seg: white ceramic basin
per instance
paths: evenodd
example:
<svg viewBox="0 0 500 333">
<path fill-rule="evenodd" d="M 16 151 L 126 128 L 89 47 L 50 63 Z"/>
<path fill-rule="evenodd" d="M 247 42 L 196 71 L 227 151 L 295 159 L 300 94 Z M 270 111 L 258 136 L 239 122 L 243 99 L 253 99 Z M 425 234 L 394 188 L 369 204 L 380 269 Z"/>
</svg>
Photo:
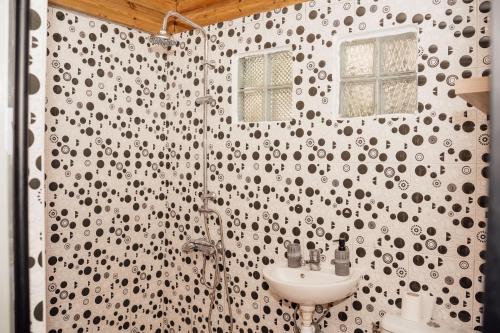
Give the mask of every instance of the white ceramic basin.
<svg viewBox="0 0 500 333">
<path fill-rule="evenodd" d="M 322 265 L 321 271 L 311 271 L 308 265 L 301 268 L 288 268 L 286 262 L 272 265 L 264 268 L 263 274 L 270 287 L 271 291 L 279 296 L 302 306 L 311 306 L 329 303 L 341 300 L 347 297 L 356 291 L 360 279 L 362 275 L 361 270 L 351 268 L 350 276 L 341 277 L 334 274 L 334 267 L 330 265 Z"/>
</svg>

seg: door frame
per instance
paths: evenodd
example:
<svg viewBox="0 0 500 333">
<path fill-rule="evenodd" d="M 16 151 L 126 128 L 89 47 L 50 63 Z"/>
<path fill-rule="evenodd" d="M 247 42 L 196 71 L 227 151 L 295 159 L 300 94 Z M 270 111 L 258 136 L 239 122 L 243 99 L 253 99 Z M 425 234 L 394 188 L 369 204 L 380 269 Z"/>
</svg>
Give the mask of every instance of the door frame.
<svg viewBox="0 0 500 333">
<path fill-rule="evenodd" d="M 28 214 L 29 210 L 28 199 L 28 120 L 29 116 L 28 101 L 29 63 L 29 51 L 30 39 L 29 34 L 30 0 L 18 0 L 11 2 L 15 7 L 8 18 L 16 20 L 15 22 L 14 86 L 13 139 L 13 170 L 12 218 L 14 266 L 14 321 L 16 333 L 25 333 L 30 332 L 30 299 L 29 276 L 29 251 Z"/>
</svg>

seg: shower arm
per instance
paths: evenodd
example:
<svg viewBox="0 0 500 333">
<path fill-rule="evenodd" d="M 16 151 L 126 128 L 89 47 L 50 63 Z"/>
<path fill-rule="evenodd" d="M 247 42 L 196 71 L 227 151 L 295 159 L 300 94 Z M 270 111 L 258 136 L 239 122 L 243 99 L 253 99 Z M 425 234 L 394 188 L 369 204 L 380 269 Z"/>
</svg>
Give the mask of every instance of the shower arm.
<svg viewBox="0 0 500 333">
<path fill-rule="evenodd" d="M 171 18 L 174 18 L 184 23 L 201 32 L 203 36 L 204 40 L 204 63 L 203 67 L 205 68 L 210 64 L 208 60 L 208 37 L 207 33 L 203 27 L 188 18 L 177 12 L 173 11 L 168 11 L 163 20 L 162 28 L 161 32 L 166 34 L 168 27 L 168 23 Z M 208 94 L 208 92 L 205 93 Z"/>
<path fill-rule="evenodd" d="M 203 65 L 204 73 L 204 94 L 208 96 L 208 91 L 207 87 L 208 85 L 207 81 L 208 71 L 208 67 L 210 64 L 208 57 L 208 37 L 207 33 L 204 28 L 193 21 L 177 12 L 173 11 L 168 11 L 163 20 L 162 28 L 161 32 L 167 33 L 168 23 L 171 18 L 174 18 L 194 28 L 195 29 L 200 31 L 203 37 L 204 41 L 204 61 Z"/>
<path fill-rule="evenodd" d="M 196 29 L 200 30 L 205 36 L 206 38 L 206 33 L 202 27 L 193 21 L 177 12 L 173 11 L 168 11 L 170 12 L 167 12 L 163 20 L 162 31 L 167 31 L 168 23 L 168 22 L 172 16 L 173 17 Z"/>
</svg>

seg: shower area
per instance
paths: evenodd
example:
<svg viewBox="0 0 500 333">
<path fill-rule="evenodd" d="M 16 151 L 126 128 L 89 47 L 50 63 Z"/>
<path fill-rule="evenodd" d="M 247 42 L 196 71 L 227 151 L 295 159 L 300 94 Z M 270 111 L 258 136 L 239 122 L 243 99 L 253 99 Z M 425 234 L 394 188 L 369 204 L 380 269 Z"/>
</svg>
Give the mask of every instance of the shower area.
<svg viewBox="0 0 500 333">
<path fill-rule="evenodd" d="M 47 93 L 45 163 L 47 178 L 47 231 L 50 235 L 47 243 L 48 325 L 59 330 L 79 330 L 91 323 L 97 327 L 139 332 L 188 331 L 195 326 L 199 332 L 212 332 L 212 312 L 215 308 L 214 320 L 228 325 L 229 333 L 233 328 L 224 242 L 223 218 L 212 205 L 218 200 L 216 193 L 208 191 L 207 128 L 215 102 L 208 85 L 210 76 L 215 76 L 215 66 L 209 62 L 208 36 L 203 28 L 175 12 L 167 13 L 157 35 L 150 35 L 56 8 L 49 8 L 49 44 Z M 168 22 L 173 19 L 188 24 L 195 30 L 178 40 L 166 32 Z M 73 308 L 88 306 L 88 311 L 74 315 Z M 189 55 L 193 57 L 191 63 L 179 63 L 179 58 Z M 172 320 L 166 313 L 176 314 L 180 320 Z M 76 56 L 82 64 L 73 62 Z"/>
<path fill-rule="evenodd" d="M 489 167 L 489 116 L 455 95 L 455 81 L 490 76 L 489 30 L 490 0 L 433 1 L 363 0 L 315 0 L 205 26 L 175 12 L 167 12 L 153 34 L 50 4 L 32 14 L 32 22 L 47 22 L 32 31 L 41 47 L 32 41 L 34 67 L 43 63 L 45 72 L 38 75 L 39 90 L 45 92 L 32 112 L 33 164 L 40 174 L 30 184 L 31 198 L 39 203 L 40 230 L 33 235 L 33 280 L 45 285 L 44 294 L 32 295 L 34 333 L 154 332 L 233 333 L 297 332 L 297 305 L 275 297 L 263 276 L 263 269 L 286 259 L 287 246 L 295 242 L 304 250 L 319 249 L 322 268 L 331 265 L 338 238 L 345 238 L 351 253 L 351 265 L 364 271 L 357 292 L 333 308 L 320 304 L 313 309 L 319 333 L 342 332 L 371 333 L 386 314 L 400 311 L 403 296 L 407 291 L 435 296 L 434 317 L 468 332 L 482 331 Z M 415 71 L 403 78 L 415 86 L 414 113 L 346 115 L 339 111 L 338 93 L 345 83 L 338 73 L 340 48 L 336 39 L 355 35 L 384 44 L 383 31 L 415 33 Z M 172 20 L 186 28 L 183 32 L 170 32 Z M 254 83 L 264 78 L 271 83 L 263 88 Z"/>
</svg>

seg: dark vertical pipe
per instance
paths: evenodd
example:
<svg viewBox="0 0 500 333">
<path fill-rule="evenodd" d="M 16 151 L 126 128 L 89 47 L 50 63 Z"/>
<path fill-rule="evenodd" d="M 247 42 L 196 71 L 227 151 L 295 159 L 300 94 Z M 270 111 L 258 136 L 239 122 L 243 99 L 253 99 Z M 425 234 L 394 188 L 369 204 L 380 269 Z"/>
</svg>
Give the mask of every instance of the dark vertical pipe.
<svg viewBox="0 0 500 333">
<path fill-rule="evenodd" d="M 29 274 L 28 260 L 29 256 L 28 211 L 28 119 L 29 113 L 28 109 L 29 43 L 29 0 L 19 0 L 11 2 L 15 5 L 15 51 L 14 100 L 14 134 L 13 197 L 13 225 L 14 249 L 14 289 L 15 329 L 16 333 L 30 333 Z"/>
<path fill-rule="evenodd" d="M 491 1 L 492 7 L 491 11 L 492 23 L 491 31 L 492 35 L 493 60 L 491 98 L 490 121 L 491 148 L 490 152 L 489 183 L 489 200 L 488 219 L 487 242 L 485 308 L 484 328 L 486 333 L 497 333 L 500 329 L 500 114 L 498 113 L 500 110 L 500 81 L 500 3 L 497 1 Z"/>
</svg>

